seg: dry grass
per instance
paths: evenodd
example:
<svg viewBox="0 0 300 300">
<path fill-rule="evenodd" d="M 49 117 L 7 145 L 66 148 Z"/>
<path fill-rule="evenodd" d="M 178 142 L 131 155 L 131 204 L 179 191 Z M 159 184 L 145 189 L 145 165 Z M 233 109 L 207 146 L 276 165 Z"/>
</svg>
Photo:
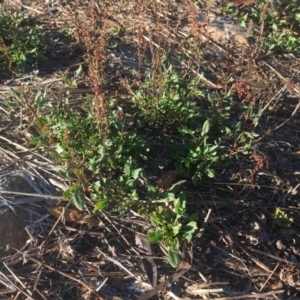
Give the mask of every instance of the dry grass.
<svg viewBox="0 0 300 300">
<path fill-rule="evenodd" d="M 16 209 L 35 199 L 44 203 L 30 224 L 30 237 L 22 249 L 3 254 L 0 259 L 0 299 L 151 299 L 178 299 L 298 299 L 299 282 L 300 221 L 298 200 L 299 174 L 300 169 L 299 148 L 299 59 L 292 55 L 263 55 L 260 50 L 260 38 L 252 45 L 241 45 L 231 40 L 215 40 L 206 26 L 198 21 L 197 17 L 201 12 L 208 20 L 209 12 L 215 9 L 211 3 L 197 7 L 190 1 L 124 1 L 69 2 L 62 6 L 58 5 L 56 14 L 48 13 L 48 6 L 24 2 L 28 9 L 25 13 L 48 27 L 56 37 L 60 29 L 70 30 L 73 35 L 67 44 L 49 45 L 50 65 L 40 71 L 40 75 L 29 75 L 28 91 L 23 87 L 28 77 L 1 81 L 0 90 L 1 99 L 9 96 L 9 87 L 21 90 L 28 103 L 24 103 L 24 110 L 13 114 L 1 107 L 0 114 L 4 130 L 0 130 L 1 148 L 1 176 L 14 172 L 31 178 L 34 193 L 0 191 L 2 203 Z M 174 60 L 174 66 L 184 74 L 194 65 L 201 63 L 200 70 L 194 70 L 195 76 L 204 73 L 204 84 L 208 90 L 224 93 L 228 90 L 228 79 L 233 77 L 235 84 L 230 87 L 241 101 L 254 103 L 260 119 L 256 126 L 260 136 L 254 144 L 249 158 L 221 171 L 215 181 L 202 181 L 199 186 L 188 191 L 188 205 L 206 221 L 191 245 L 186 245 L 181 257 L 187 262 L 175 272 L 168 264 L 162 247 L 153 247 L 150 254 L 143 233 L 150 224 L 134 214 L 124 220 L 115 212 L 101 212 L 95 216 L 99 222 L 96 226 L 87 221 L 91 212 L 79 216 L 70 203 L 62 202 L 60 196 L 65 187 L 53 183 L 58 182 L 68 185 L 58 173 L 58 168 L 45 150 L 35 151 L 27 142 L 28 136 L 34 134 L 30 112 L 30 94 L 41 87 L 48 89 L 48 100 L 58 104 L 63 100 L 64 88 L 61 81 L 62 74 L 71 77 L 79 63 L 83 63 L 87 75 L 80 78 L 83 88 L 71 91 L 71 101 L 78 107 L 86 94 L 94 95 L 96 100 L 93 112 L 104 135 L 107 126 L 106 101 L 111 95 L 118 97 L 120 103 L 126 110 L 126 101 L 149 72 L 155 73 L 159 69 L 162 57 L 166 51 L 182 57 L 181 64 Z M 285 235 L 278 224 L 274 207 L 280 207 L 293 221 L 293 235 Z M 61 216 L 50 214 L 46 207 L 60 201 Z M 63 207 L 73 209 L 72 217 L 66 215 Z M 192 51 L 192 47 L 200 44 L 203 52 Z M 107 44 L 116 45 L 108 52 L 104 49 Z M 86 62 L 82 61 L 83 48 L 87 52 Z M 245 124 L 249 117 L 244 115 Z M 150 67 L 146 60 L 153 62 Z"/>
</svg>

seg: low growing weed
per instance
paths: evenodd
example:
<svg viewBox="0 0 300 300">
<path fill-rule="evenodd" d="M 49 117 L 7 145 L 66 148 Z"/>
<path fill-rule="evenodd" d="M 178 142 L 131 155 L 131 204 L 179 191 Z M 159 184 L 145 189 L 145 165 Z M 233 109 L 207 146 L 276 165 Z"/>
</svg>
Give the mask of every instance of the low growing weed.
<svg viewBox="0 0 300 300">
<path fill-rule="evenodd" d="M 242 116 L 247 115 L 247 119 L 255 122 L 257 115 L 253 111 L 251 101 L 245 104 L 232 101 L 233 95 L 229 92 L 222 96 L 207 92 L 205 88 L 201 87 L 201 75 L 196 78 L 187 76 L 183 79 L 172 67 L 163 67 L 159 73 L 147 77 L 141 90 L 136 92 L 133 97 L 133 105 L 139 109 L 139 116 L 149 127 L 160 128 L 169 155 L 173 158 L 175 169 L 186 171 L 187 175 L 192 177 L 194 183 L 204 176 L 213 178 L 215 169 L 222 166 L 224 162 L 229 161 L 232 154 L 247 153 L 251 145 L 250 141 L 257 135 L 247 131 Z"/>
<path fill-rule="evenodd" d="M 180 75 L 173 71 L 172 66 L 167 67 L 163 66 L 160 74 L 150 74 L 143 84 L 141 89 L 134 94 L 133 99 L 133 104 L 140 109 L 139 115 L 151 126 L 166 129 L 176 128 L 180 124 L 184 124 L 196 117 L 198 114 L 197 106 L 194 100 L 197 97 L 204 96 L 201 90 L 197 88 L 197 86 L 202 78 L 190 79 L 182 79 Z"/>
<path fill-rule="evenodd" d="M 180 261 L 179 257 L 180 245 L 183 240 L 191 241 L 193 235 L 198 227 L 197 225 L 198 213 L 190 214 L 187 213 L 186 204 L 186 193 L 180 192 L 177 196 L 173 193 L 169 192 L 161 195 L 155 200 L 152 199 L 151 203 L 156 205 L 155 210 L 147 213 L 149 216 L 151 222 L 155 229 L 150 229 L 147 234 L 150 243 L 157 243 L 162 241 L 168 252 L 171 266 L 176 267 L 178 266 Z M 147 187 L 152 193 L 153 195 L 154 187 Z"/>
<path fill-rule="evenodd" d="M 291 217 L 283 210 L 278 207 L 276 207 L 275 212 L 275 220 L 280 232 L 287 238 L 294 234 L 293 226 L 294 219 Z"/>
<path fill-rule="evenodd" d="M 143 162 L 147 158 L 146 154 L 149 147 L 143 137 L 125 127 L 126 121 L 120 108 L 110 110 L 109 119 L 110 123 L 108 136 L 104 140 L 102 134 L 102 130 L 95 125 L 93 117 L 91 113 L 92 99 L 88 97 L 87 101 L 90 105 L 86 107 L 82 107 L 81 111 L 75 110 L 70 110 L 68 100 L 61 108 L 51 107 L 51 113 L 46 117 L 42 114 L 36 122 L 36 126 L 40 129 L 40 138 L 43 140 L 33 140 L 33 144 L 40 145 L 41 141 L 56 145 L 57 149 L 50 154 L 64 164 L 67 168 L 68 172 L 67 176 L 76 184 L 66 193 L 66 197 L 71 196 L 76 199 L 75 203 L 78 208 L 83 209 L 84 204 L 76 194 L 83 194 L 84 191 L 90 191 L 93 199 L 98 200 L 95 207 L 98 209 L 103 208 L 109 203 L 109 199 L 125 199 L 124 195 L 133 195 L 133 180 L 137 180 L 139 173 L 139 162 Z M 52 106 L 48 102 L 47 106 Z M 135 170 L 127 171 L 131 168 Z"/>
<path fill-rule="evenodd" d="M 196 78 L 187 76 L 183 79 L 173 68 L 162 64 L 160 71 L 146 79 L 141 89 L 133 93 L 131 102 L 128 106 L 132 104 L 138 126 L 133 126 L 132 119 L 130 122 L 117 101 L 111 100 L 107 103 L 108 118 L 108 126 L 103 129 L 95 119 L 94 110 L 94 97 L 87 97 L 81 107 L 75 108 L 69 103 L 67 93 L 61 106 L 55 106 L 45 100 L 45 95 L 41 93 L 30 106 L 35 107 L 38 102 L 40 108 L 35 110 L 37 116 L 35 123 L 40 133 L 40 138 L 31 141 L 37 146 L 47 143 L 54 147 L 51 155 L 65 165 L 66 172 L 61 173 L 74 184 L 64 194 L 65 198 L 72 198 L 75 205 L 80 209 L 84 209 L 86 196 L 93 201 L 95 211 L 115 207 L 122 213 L 126 213 L 130 209 L 149 219 L 153 227 L 147 232 L 150 243 L 162 242 L 169 254 L 169 262 L 175 268 L 179 263 L 180 245 L 185 241 L 191 241 L 192 236 L 197 229 L 197 213 L 190 213 L 186 204 L 187 195 L 184 191 L 183 183 L 196 183 L 203 177 L 214 177 L 217 169 L 222 168 L 238 155 L 245 153 L 251 144 L 251 140 L 255 137 L 254 133 L 246 131 L 246 124 L 241 116 L 251 110 L 247 104 L 236 103 L 230 93 L 223 95 L 209 93 L 201 84 L 201 76 Z M 151 157 L 160 150 L 171 159 L 175 172 L 190 180 L 182 180 L 171 186 L 171 180 L 163 191 L 147 178 L 160 172 L 156 169 L 151 169 Z M 154 138 L 160 142 L 155 146 L 150 141 Z"/>
<path fill-rule="evenodd" d="M 44 47 L 41 41 L 44 34 L 43 29 L 38 27 L 31 27 L 25 24 L 24 16 L 18 12 L 11 14 L 4 12 L 0 12 L 0 67 L 11 72 L 23 72 L 24 66 L 45 59 L 43 52 Z"/>
<path fill-rule="evenodd" d="M 298 1 L 294 0 L 284 0 L 279 2 L 275 1 L 270 1 L 260 0 L 256 3 L 242 9 L 235 8 L 230 2 L 226 7 L 223 8 L 223 13 L 237 19 L 239 24 L 244 27 L 251 27 L 255 36 L 261 36 L 261 29 L 263 29 L 262 38 L 262 49 L 266 52 L 278 50 L 290 52 L 299 53 L 300 45 L 299 28 L 300 30 L 300 10 Z"/>
</svg>

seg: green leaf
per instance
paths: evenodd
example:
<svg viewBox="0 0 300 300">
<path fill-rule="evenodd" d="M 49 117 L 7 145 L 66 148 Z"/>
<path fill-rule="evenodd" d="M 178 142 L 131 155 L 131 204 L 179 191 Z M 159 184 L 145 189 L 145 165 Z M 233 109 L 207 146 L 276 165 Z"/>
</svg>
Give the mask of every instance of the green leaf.
<svg viewBox="0 0 300 300">
<path fill-rule="evenodd" d="M 109 163 L 112 169 L 115 170 L 116 168 L 116 167 L 113 160 L 111 159 L 109 159 Z"/>
<path fill-rule="evenodd" d="M 219 145 L 214 145 L 210 147 L 209 146 L 209 151 L 210 155 L 216 155 L 217 152 L 216 151 L 219 147 Z"/>
<path fill-rule="evenodd" d="M 130 179 L 126 181 L 126 187 L 134 187 L 135 180 L 131 179 Z"/>
<path fill-rule="evenodd" d="M 139 198 L 138 194 L 136 190 L 132 190 L 132 192 L 130 194 L 131 199 L 136 201 L 140 199 Z"/>
<path fill-rule="evenodd" d="M 231 129 L 230 128 L 226 126 L 225 128 L 226 134 L 230 134 L 231 133 Z"/>
<path fill-rule="evenodd" d="M 170 201 L 175 201 L 176 198 L 174 193 L 168 192 L 167 195 L 167 200 Z"/>
<path fill-rule="evenodd" d="M 125 164 L 124 169 L 124 171 L 125 175 L 130 176 L 131 175 L 131 171 L 130 166 L 129 164 Z"/>
<path fill-rule="evenodd" d="M 99 200 L 96 204 L 94 208 L 94 211 L 102 210 L 108 206 L 109 204 L 109 200 L 107 199 L 101 199 L 103 200 Z"/>
<path fill-rule="evenodd" d="M 177 224 L 179 225 L 172 226 L 171 230 L 172 228 L 172 235 L 174 236 L 178 235 L 179 231 L 180 232 L 182 225 L 183 224 Z"/>
<path fill-rule="evenodd" d="M 80 209 L 78 210 L 83 210 L 84 208 L 84 203 L 83 196 L 79 194 L 76 192 L 72 194 L 73 203 L 75 204 L 76 208 Z"/>
<path fill-rule="evenodd" d="M 205 172 L 208 177 L 210 178 L 214 178 L 214 171 L 208 168 L 206 168 Z"/>
<path fill-rule="evenodd" d="M 163 236 L 163 233 L 161 231 L 157 231 L 153 230 L 149 229 L 151 230 L 148 230 L 147 234 L 149 243 L 157 243 L 162 240 Z"/>
<path fill-rule="evenodd" d="M 74 73 L 74 77 L 77 78 L 82 72 L 82 65 L 80 64 L 76 71 Z"/>
<path fill-rule="evenodd" d="M 36 149 L 39 149 L 41 147 L 42 143 L 39 139 L 37 139 L 31 138 L 30 141 L 30 143 L 36 147 Z"/>
<path fill-rule="evenodd" d="M 122 214 L 123 214 L 127 211 L 128 207 L 125 203 L 121 203 L 118 207 L 118 211 Z"/>
<path fill-rule="evenodd" d="M 157 193 L 156 188 L 153 186 L 149 184 L 147 188 L 148 189 L 147 194 L 147 198 L 154 199 Z"/>
<path fill-rule="evenodd" d="M 141 173 L 142 173 L 143 169 L 142 168 L 138 168 L 138 169 L 133 170 L 131 175 L 135 180 L 139 178 Z"/>
<path fill-rule="evenodd" d="M 63 194 L 64 199 L 69 199 L 71 196 L 71 192 L 70 188 L 66 190 Z"/>
<path fill-rule="evenodd" d="M 52 158 L 55 158 L 60 159 L 61 157 L 57 151 L 50 151 L 50 153 L 49 153 Z"/>
<path fill-rule="evenodd" d="M 201 136 L 202 136 L 206 135 L 209 131 L 210 127 L 210 123 L 209 120 L 206 120 L 203 125 L 202 130 Z"/>
<path fill-rule="evenodd" d="M 155 226 L 159 226 L 159 225 L 163 224 L 164 219 L 162 217 L 159 213 L 154 211 L 154 213 L 153 211 L 150 215 L 150 219 L 151 223 Z"/>
<path fill-rule="evenodd" d="M 248 138 L 253 139 L 259 136 L 260 135 L 254 132 L 247 132 L 245 133 Z"/>
<path fill-rule="evenodd" d="M 175 204 L 175 210 L 176 214 L 178 214 L 182 213 L 183 210 L 185 210 L 185 206 L 186 206 L 185 202 L 180 200 L 181 199 L 177 199 L 174 204 Z"/>
<path fill-rule="evenodd" d="M 11 89 L 11 92 L 14 97 L 19 101 L 22 101 L 21 93 L 20 93 L 16 90 L 15 89 Z"/>
<path fill-rule="evenodd" d="M 179 240 L 177 237 L 175 239 L 174 237 L 172 241 L 171 242 L 171 251 L 173 251 L 178 252 L 180 247 Z"/>
<path fill-rule="evenodd" d="M 185 238 L 189 241 L 191 241 L 192 237 L 194 233 L 197 229 L 198 227 L 196 222 L 194 221 L 189 222 L 183 229 L 184 233 L 183 235 L 184 237 Z"/>
<path fill-rule="evenodd" d="M 97 192 L 99 192 L 99 190 L 101 186 L 101 182 L 100 181 L 96 181 L 93 185 L 94 190 Z"/>
<path fill-rule="evenodd" d="M 179 257 L 178 252 L 173 251 L 169 251 L 169 261 L 170 265 L 174 268 L 178 267 L 178 266 L 180 262 L 180 261 Z"/>
<path fill-rule="evenodd" d="M 20 56 L 20 58 L 22 62 L 26 62 L 26 57 L 24 53 L 21 53 Z"/>
<path fill-rule="evenodd" d="M 109 156 L 109 153 L 102 153 L 104 154 L 100 154 L 102 155 L 97 159 L 94 158 L 90 160 L 90 164 L 101 164 L 105 162 L 106 162 L 107 158 L 109 158 L 110 154 Z"/>
</svg>

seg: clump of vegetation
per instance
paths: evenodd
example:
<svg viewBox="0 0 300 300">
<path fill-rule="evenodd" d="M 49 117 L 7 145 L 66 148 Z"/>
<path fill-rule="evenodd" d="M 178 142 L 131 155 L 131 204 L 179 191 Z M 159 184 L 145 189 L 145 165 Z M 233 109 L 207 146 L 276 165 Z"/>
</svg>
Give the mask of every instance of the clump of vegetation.
<svg viewBox="0 0 300 300">
<path fill-rule="evenodd" d="M 279 1 L 268 1 L 260 0 L 256 2 L 258 3 L 252 4 L 248 7 L 241 9 L 233 6 L 233 3 L 229 3 L 225 8 L 224 6 L 222 10 L 224 14 L 232 17 L 238 20 L 239 24 L 244 27 L 251 28 L 253 31 L 253 35 L 262 42 L 261 49 L 266 52 L 275 51 L 284 51 L 296 53 L 299 53 L 300 49 L 300 38 L 298 33 L 300 28 L 300 9 L 298 1 L 295 0 L 291 1 L 287 0 Z"/>
<path fill-rule="evenodd" d="M 275 211 L 275 217 L 276 225 L 278 226 L 279 230 L 283 235 L 284 236 L 288 238 L 294 234 L 293 226 L 294 220 L 293 218 L 289 216 L 289 214 L 280 208 L 276 206 Z"/>
<path fill-rule="evenodd" d="M 157 184 L 148 180 L 149 172 L 155 174 L 158 170 L 149 170 L 150 156 L 157 150 L 150 141 L 150 133 L 141 126 L 134 126 L 116 100 L 112 99 L 106 104 L 108 124 L 98 125 L 94 110 L 95 105 L 93 97 L 88 97 L 79 110 L 73 109 L 68 101 L 67 93 L 62 105 L 58 107 L 44 101 L 42 93 L 36 99 L 38 110 L 35 122 L 41 136 L 31 141 L 37 146 L 47 143 L 57 148 L 50 154 L 65 165 L 68 171 L 63 175 L 74 183 L 63 195 L 67 198 L 72 198 L 77 208 L 84 209 L 86 195 L 94 202 L 94 211 L 112 207 L 117 208 L 121 214 L 131 209 L 150 220 L 153 227 L 147 232 L 150 243 L 162 242 L 169 253 L 170 264 L 175 267 L 179 264 L 180 246 L 184 240 L 191 241 L 193 234 L 198 228 L 197 214 L 188 212 L 183 184 L 188 180 L 181 180 L 170 186 L 177 176 L 167 179 L 162 179 L 163 183 Z M 250 115 L 251 105 L 234 103 L 230 92 L 224 96 L 208 93 L 201 83 L 202 77 L 187 77 L 182 80 L 180 74 L 170 65 L 166 68 L 167 62 L 161 62 L 162 68 L 146 78 L 140 89 L 132 93 L 131 107 L 135 112 L 136 120 L 152 129 L 166 155 L 172 159 L 175 174 L 180 174 L 196 184 L 203 177 L 214 177 L 216 170 L 248 150 L 255 135 L 246 131 L 242 113 Z M 241 116 L 240 120 L 232 120 L 232 114 Z M 42 113 L 48 111 L 47 116 Z"/>
<path fill-rule="evenodd" d="M 152 227 L 147 233 L 150 243 L 162 242 L 169 253 L 169 262 L 174 267 L 179 265 L 180 246 L 184 240 L 190 241 L 198 226 L 198 217 L 196 213 L 191 213 L 186 205 L 187 195 L 184 189 L 184 184 L 197 184 L 201 178 L 214 178 L 218 170 L 244 155 L 248 154 L 252 141 L 257 135 L 251 127 L 257 123 L 258 117 L 248 89 L 242 84 L 236 84 L 222 92 L 213 92 L 207 89 L 203 83 L 203 76 L 194 71 L 200 69 L 200 65 L 193 66 L 193 70 L 186 70 L 183 75 L 169 59 L 170 53 L 160 53 L 154 56 L 160 61 L 155 63 L 145 79 L 139 83 L 140 88 L 134 91 L 129 89 L 131 96 L 126 109 L 133 110 L 134 120 L 124 112 L 117 99 L 104 100 L 100 84 L 104 69 L 102 65 L 106 58 L 105 33 L 99 37 L 99 43 L 89 43 L 92 39 L 87 25 L 81 27 L 77 24 L 84 39 L 88 51 L 87 60 L 95 97 L 88 96 L 79 108 L 73 108 L 66 92 L 63 103 L 57 106 L 46 100 L 46 93 L 37 93 L 33 99 L 27 99 L 27 93 L 19 94 L 14 90 L 14 97 L 26 106 L 31 117 L 39 131 L 39 136 L 30 140 L 37 148 L 46 143 L 52 146 L 51 156 L 65 166 L 66 172 L 60 173 L 73 183 L 64 194 L 65 199 L 72 198 L 76 207 L 82 211 L 85 207 L 86 196 L 94 203 L 94 211 L 115 208 L 121 213 L 125 213 L 130 209 L 150 220 Z M 14 35 L 2 29 L 3 57 L 8 62 L 13 62 L 17 68 L 38 57 L 40 30 L 32 29 L 25 38 L 24 31 L 27 27 L 22 27 L 23 18 L 19 13 L 12 16 L 3 14 L 1 21 L 5 20 L 16 30 Z M 162 149 L 165 156 L 172 162 L 173 172 L 170 178 L 163 178 L 156 184 L 149 179 L 151 174 L 157 176 L 159 170 L 149 168 L 151 157 L 158 149 Z M 279 21 L 268 12 L 252 10 L 251 13 L 236 13 L 239 20 L 245 24 L 251 19 L 260 21 L 264 18 L 266 26 L 275 29 Z M 64 85 L 71 89 L 77 86 L 76 81 L 64 79 Z M 233 7 L 228 5 L 223 13 L 231 14 L 235 13 Z M 244 99 L 237 102 L 233 93 L 234 89 Z M 177 175 L 181 175 L 185 178 L 174 183 Z M 82 71 L 81 67 L 75 72 L 77 77 Z M 154 147 L 152 140 L 160 141 Z M 23 36 L 16 44 L 19 34 Z M 228 87 L 233 82 L 229 78 Z M 201 51 L 194 48 L 198 55 Z"/>
<path fill-rule="evenodd" d="M 133 100 L 134 105 L 139 108 L 140 116 L 151 126 L 164 129 L 173 129 L 180 125 L 186 124 L 194 119 L 198 116 L 198 109 L 195 99 L 203 96 L 203 92 L 198 88 L 201 78 L 188 78 L 184 79 L 177 73 L 173 69 L 171 65 L 168 67 L 162 64 L 162 69 L 159 73 L 151 74 L 147 77 L 140 90 L 134 93 Z"/>
<path fill-rule="evenodd" d="M 296 56 L 281 52 L 299 52 L 299 0 L 234 0 L 223 9 L 233 26 L 220 26 L 220 5 L 229 1 L 129 1 L 121 8 L 111 1 L 91 1 L 88 6 L 73 1 L 70 5 L 51 8 L 52 17 L 36 16 L 47 28 L 51 27 L 51 37 L 61 36 L 61 32 L 69 32 L 75 45 L 65 38 L 58 49 L 52 41 L 48 48 L 49 59 L 67 60 L 61 64 L 55 60 L 55 70 L 39 76 L 22 76 L 18 81 L 16 74 L 28 70 L 27 66 L 37 60 L 43 51 L 43 32 L 41 28 L 27 26 L 29 22 L 19 13 L 10 16 L 4 12 L 0 18 L 0 69 L 12 72 L 12 87 L 10 99 L 6 87 L 1 88 L 2 113 L 0 123 L 0 136 L 10 169 L 23 167 L 37 187 L 48 195 L 54 185 L 58 187 L 66 201 L 46 210 L 58 220 L 49 232 L 52 221 L 36 223 L 32 243 L 4 260 L 16 264 L 9 267 L 23 279 L 24 267 L 17 263 L 23 258 L 31 269 L 43 267 L 43 274 L 56 284 L 47 287 L 47 282 L 39 280 L 40 272 L 34 272 L 24 290 L 16 280 L 6 292 L 23 293 L 25 297 L 60 297 L 69 298 L 108 297 L 116 290 L 112 278 L 130 278 L 123 286 L 118 296 L 139 298 L 150 282 L 153 289 L 140 298 L 169 296 L 161 290 L 175 281 L 182 298 L 193 299 L 205 294 L 207 298 L 247 297 L 244 287 L 254 282 L 248 291 L 249 297 L 284 296 L 289 285 L 294 286 L 299 277 L 295 262 L 300 242 L 297 234 L 299 201 L 299 140 L 297 136 L 297 124 L 299 116 L 297 67 L 300 63 Z M 254 36 L 246 43 L 246 30 L 237 30 L 237 22 Z M 263 270 L 269 277 L 255 276 L 253 268 Z M 2 275 L 7 274 L 9 286 L 11 273 L 4 263 Z M 101 259 L 101 279 L 95 263 Z M 48 162 L 62 166 L 60 171 L 49 166 Z M 28 133 L 25 148 L 18 145 L 25 140 L 24 132 Z M 9 156 L 10 149 L 17 149 L 18 155 Z M 46 167 L 40 164 L 42 154 L 47 162 Z M 29 6 L 25 15 L 35 15 Z M 5 165 L 1 176 L 7 176 L 8 170 Z M 56 177 L 69 185 L 55 183 Z M 196 284 L 185 282 L 189 276 Z M 186 271 L 187 277 L 177 280 Z M 34 145 L 30 150 L 28 140 Z M 68 278 L 68 284 L 60 278 Z M 147 285 L 139 284 L 147 280 Z"/>
<path fill-rule="evenodd" d="M 26 65 L 45 59 L 43 52 L 44 47 L 41 41 L 44 34 L 43 28 L 37 27 L 33 27 L 27 24 L 23 14 L 16 12 L 12 14 L 4 12 L 0 12 L 0 68 L 12 72 L 22 73 Z"/>
</svg>

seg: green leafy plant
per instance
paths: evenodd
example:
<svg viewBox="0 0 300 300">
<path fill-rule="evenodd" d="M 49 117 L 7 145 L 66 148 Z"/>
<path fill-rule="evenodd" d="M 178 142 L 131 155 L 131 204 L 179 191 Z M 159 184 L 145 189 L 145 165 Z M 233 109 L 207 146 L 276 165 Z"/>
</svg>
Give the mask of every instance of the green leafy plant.
<svg viewBox="0 0 300 300">
<path fill-rule="evenodd" d="M 278 2 L 274 1 L 270 1 L 268 6 L 266 0 L 260 0 L 249 8 L 239 9 L 234 7 L 232 3 L 227 4 L 222 10 L 223 14 L 235 19 L 241 26 L 246 27 L 252 26 L 254 36 L 261 36 L 262 40 L 262 49 L 266 52 L 280 50 L 290 52 L 299 53 L 300 45 L 300 38 L 298 33 L 300 28 L 300 12 L 299 3 L 295 0 L 285 0 Z M 264 28 L 263 32 L 261 32 L 261 28 Z M 261 27 L 262 21 L 263 23 L 263 27 Z"/>
<path fill-rule="evenodd" d="M 201 89 L 196 88 L 201 81 L 201 77 L 190 79 L 192 78 L 183 79 L 178 73 L 173 70 L 172 66 L 166 67 L 162 66 L 162 72 L 149 75 L 143 84 L 141 89 L 135 93 L 132 99 L 135 106 L 139 108 L 141 117 L 151 126 L 168 129 L 173 128 L 181 124 L 187 123 L 188 121 L 193 119 L 198 113 L 197 106 L 194 100 L 197 97 L 203 96 Z"/>
<path fill-rule="evenodd" d="M 157 205 L 155 210 L 149 213 L 150 220 L 155 229 L 151 229 L 147 232 L 149 243 L 155 243 L 162 242 L 167 250 L 169 255 L 169 262 L 172 267 L 176 267 L 180 264 L 179 254 L 181 241 L 186 240 L 191 241 L 193 235 L 197 228 L 197 213 L 189 215 L 186 210 L 186 195 L 182 192 L 176 197 L 174 193 L 166 193 L 164 197 L 157 200 L 152 200 L 151 205 Z"/>
<path fill-rule="evenodd" d="M 278 28 L 277 24 L 274 23 L 272 27 L 272 31 L 267 37 L 265 40 L 263 47 L 268 51 L 274 50 L 277 49 L 284 49 L 289 52 L 294 52 L 299 53 L 300 51 L 300 40 L 299 38 L 292 30 L 288 29 L 287 30 L 279 29 Z"/>
<path fill-rule="evenodd" d="M 65 194 L 66 198 L 72 196 L 74 202 L 77 207 L 82 209 L 83 205 L 82 201 L 84 193 L 89 192 L 91 196 L 96 201 L 95 210 L 102 209 L 109 204 L 109 199 L 114 199 L 114 201 L 121 199 L 125 200 L 127 196 L 135 201 L 136 195 L 134 188 L 134 181 L 137 180 L 142 173 L 139 163 L 147 159 L 146 153 L 149 151 L 149 146 L 142 136 L 133 131 L 125 130 L 126 118 L 122 116 L 122 111 L 119 107 L 110 111 L 109 119 L 110 123 L 108 136 L 104 139 L 100 128 L 95 125 L 91 112 L 93 99 L 88 98 L 86 106 L 79 109 L 70 109 L 70 105 L 67 98 L 66 98 L 62 107 L 54 107 L 49 103 L 44 103 L 45 108 L 51 108 L 47 118 L 41 113 L 35 123 L 40 131 L 40 138 L 32 140 L 32 143 L 38 146 L 46 142 L 56 147 L 51 153 L 52 157 L 58 159 L 61 163 L 65 164 L 68 170 L 67 177 L 75 183 Z"/>
<path fill-rule="evenodd" d="M 245 131 L 245 121 L 235 121 L 237 115 L 246 115 L 248 121 L 257 122 L 257 115 L 254 111 L 251 102 L 243 104 L 232 102 L 233 95 L 229 93 L 222 96 L 215 94 L 207 93 L 205 89 L 201 87 L 201 77 L 195 78 L 187 76 L 183 81 L 173 68 L 162 68 L 162 72 L 147 78 L 141 91 L 137 91 L 133 98 L 133 103 L 139 110 L 139 116 L 150 125 L 160 129 L 167 134 L 164 138 L 168 152 L 174 162 L 176 169 L 181 170 L 187 170 L 187 174 L 192 177 L 194 183 L 204 176 L 214 177 L 216 169 L 223 166 L 224 162 L 229 161 L 233 154 L 247 153 L 251 146 L 251 140 L 258 136 L 253 132 Z M 156 87 L 151 90 L 150 86 Z"/>
<path fill-rule="evenodd" d="M 21 72 L 26 64 L 29 64 L 46 59 L 42 53 L 44 47 L 41 41 L 44 34 L 42 28 L 30 26 L 26 24 L 23 14 L 16 12 L 12 14 L 2 12 L 0 15 L 0 66 L 11 71 Z"/>
<path fill-rule="evenodd" d="M 137 187 L 137 181 L 146 175 L 143 165 L 147 160 L 147 154 L 149 147 L 144 136 L 126 128 L 126 119 L 122 114 L 121 108 L 111 109 L 109 117 L 110 123 L 108 135 L 105 139 L 101 138 L 100 130 L 95 125 L 90 111 L 92 104 L 92 99 L 88 99 L 90 104 L 80 110 L 70 110 L 67 97 L 62 107 L 54 107 L 49 103 L 39 101 L 40 105 L 51 108 L 47 118 L 41 113 L 35 123 L 40 131 L 40 139 L 31 140 L 37 147 L 42 143 L 46 142 L 52 145 L 57 149 L 51 151 L 51 156 L 67 166 L 67 172 L 60 173 L 74 183 L 64 194 L 65 199 L 72 198 L 75 206 L 80 210 L 84 209 L 85 202 L 84 198 L 89 195 L 95 204 L 94 210 L 100 210 L 116 205 L 122 214 L 130 208 L 138 210 L 142 215 L 149 217 L 154 228 L 148 231 L 149 242 L 163 242 L 169 254 L 170 264 L 175 267 L 179 264 L 179 257 L 180 245 L 183 240 L 191 241 L 192 236 L 197 227 L 197 214 L 189 215 L 186 210 L 186 203 L 185 194 L 181 193 L 176 197 L 176 191 L 171 189 L 167 194 L 160 194 L 154 187 L 148 186 L 147 201 L 140 201 L 140 196 Z M 208 124 L 206 123 L 203 130 L 208 130 Z"/>
<path fill-rule="evenodd" d="M 289 217 L 289 215 L 284 211 L 278 207 L 276 207 L 275 211 L 276 223 L 280 230 L 283 235 L 288 237 L 292 235 L 294 232 L 293 228 L 292 230 L 292 225 L 294 221 L 293 218 Z"/>
<path fill-rule="evenodd" d="M 203 124 L 202 129 L 199 128 L 193 129 L 183 126 L 179 128 L 180 133 L 188 134 L 191 138 L 183 143 L 180 143 L 174 139 L 168 139 L 169 150 L 176 162 L 177 169 L 185 169 L 190 171 L 192 178 L 195 183 L 204 175 L 205 175 L 213 179 L 214 175 L 214 168 L 222 159 L 222 153 L 221 155 L 222 146 L 219 144 L 212 144 L 208 142 L 208 136 L 210 129 L 210 121 L 208 118 Z"/>
<path fill-rule="evenodd" d="M 106 209 L 117 208 L 121 214 L 133 209 L 150 221 L 153 227 L 147 232 L 150 243 L 162 243 L 168 252 L 170 264 L 174 267 L 178 266 L 181 247 L 184 241 L 190 242 L 194 233 L 197 229 L 197 213 L 189 214 L 186 205 L 186 195 L 183 190 L 182 181 L 176 183 L 166 191 L 153 187 L 147 172 L 158 173 L 149 167 L 150 158 L 156 151 L 148 131 L 142 126 L 133 126 L 132 117 L 128 119 L 116 100 L 110 100 L 107 104 L 107 115 L 108 125 L 104 127 L 95 120 L 94 108 L 96 100 L 92 97 L 87 97 L 85 102 L 76 108 L 69 103 L 68 93 L 65 94 L 64 100 L 58 107 L 45 100 L 45 94 L 40 92 L 33 102 L 26 105 L 34 111 L 35 123 L 40 133 L 40 137 L 31 141 L 38 147 L 44 143 L 50 144 L 53 148 L 51 155 L 65 166 L 66 171 L 60 173 L 73 183 L 64 193 L 65 199 L 72 199 L 78 209 L 84 209 L 86 196 L 94 202 L 94 211 Z M 175 170 L 195 183 L 204 176 L 212 178 L 217 170 L 236 156 L 248 150 L 256 133 L 247 130 L 246 121 L 236 116 L 247 114 L 247 121 L 255 119 L 255 113 L 250 103 L 241 104 L 234 101 L 231 92 L 221 95 L 209 93 L 201 85 L 202 76 L 182 78 L 172 66 L 161 68 L 146 79 L 140 90 L 133 94 L 132 102 L 128 106 L 135 111 L 136 124 L 146 124 L 152 128 L 160 142 L 158 147 L 162 147 L 167 156 L 172 159 Z M 21 103 L 29 103 L 22 94 L 15 94 Z M 72 78 L 64 81 L 70 87 L 74 87 Z"/>
</svg>

